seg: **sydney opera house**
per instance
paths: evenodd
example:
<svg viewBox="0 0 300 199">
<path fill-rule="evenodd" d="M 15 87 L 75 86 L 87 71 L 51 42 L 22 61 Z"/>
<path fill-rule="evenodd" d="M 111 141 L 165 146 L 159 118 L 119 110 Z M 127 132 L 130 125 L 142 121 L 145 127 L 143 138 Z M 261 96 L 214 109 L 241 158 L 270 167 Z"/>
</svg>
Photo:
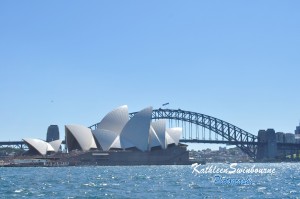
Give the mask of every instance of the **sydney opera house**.
<svg viewBox="0 0 300 199">
<path fill-rule="evenodd" d="M 189 164 L 189 155 L 185 145 L 179 143 L 182 130 L 181 128 L 166 128 L 166 120 L 160 120 L 152 121 L 152 107 L 148 107 L 138 112 L 129 118 L 128 106 L 124 105 L 115 109 L 110 112 L 99 122 L 94 130 L 81 125 L 65 125 L 65 139 L 66 153 L 61 152 L 61 146 L 62 142 L 57 135 L 53 136 L 47 134 L 47 140 L 45 141 L 38 139 L 27 138 L 22 140 L 27 144 L 29 149 L 25 155 L 33 155 L 43 157 L 56 163 L 61 162 L 67 162 L 71 165 L 150 165 L 154 164 L 158 165 L 169 164 Z M 55 127 L 51 127 L 53 131 L 53 128 L 55 132 Z"/>
</svg>

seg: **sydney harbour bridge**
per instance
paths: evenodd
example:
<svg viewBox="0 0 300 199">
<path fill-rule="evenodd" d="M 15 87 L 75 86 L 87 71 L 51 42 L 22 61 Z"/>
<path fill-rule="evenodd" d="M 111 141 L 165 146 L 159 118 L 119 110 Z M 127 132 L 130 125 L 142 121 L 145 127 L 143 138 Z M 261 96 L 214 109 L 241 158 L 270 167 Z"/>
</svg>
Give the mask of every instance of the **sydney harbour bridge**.
<svg viewBox="0 0 300 199">
<path fill-rule="evenodd" d="M 283 155 L 285 156 L 289 154 L 295 154 L 299 155 L 300 145 L 295 143 L 271 142 L 265 140 L 259 139 L 259 137 L 244 130 L 230 123 L 220 119 L 207 115 L 190 111 L 187 111 L 179 109 L 154 109 L 152 113 L 152 120 L 167 119 L 169 127 L 183 127 L 182 135 L 180 141 L 182 143 L 203 143 L 218 144 L 235 145 L 250 157 L 255 160 L 266 158 L 262 155 L 262 151 L 266 151 L 275 144 L 276 146 L 276 150 L 284 151 Z M 26 144 L 22 141 L 9 141 L 7 142 L 0 142 L 0 147 L 11 147 L 24 148 Z M 98 123 L 90 126 L 91 129 L 96 129 L 98 124 Z M 129 117 L 131 117 L 138 112 L 129 113 Z"/>
</svg>

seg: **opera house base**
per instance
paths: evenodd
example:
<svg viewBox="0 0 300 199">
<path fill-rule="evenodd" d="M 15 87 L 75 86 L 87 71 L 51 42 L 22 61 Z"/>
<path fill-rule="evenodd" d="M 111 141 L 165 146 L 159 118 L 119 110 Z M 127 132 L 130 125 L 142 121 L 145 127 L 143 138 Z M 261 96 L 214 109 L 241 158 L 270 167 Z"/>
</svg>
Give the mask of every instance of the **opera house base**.
<svg viewBox="0 0 300 199">
<path fill-rule="evenodd" d="M 105 165 L 109 166 L 120 165 L 185 165 L 190 164 L 189 159 L 189 153 L 184 148 L 176 146 L 172 146 L 165 150 L 158 149 L 153 151 L 147 152 L 142 152 L 137 150 L 113 151 L 104 152 L 98 151 L 92 151 L 80 154 L 75 155 L 70 157 L 67 161 L 72 165 Z"/>
<path fill-rule="evenodd" d="M 143 165 L 189 165 L 193 163 L 189 161 L 189 153 L 184 146 L 172 146 L 165 149 L 158 149 L 147 152 L 142 152 L 134 149 L 132 150 L 122 150 L 100 151 L 98 150 L 85 152 L 79 151 L 73 151 L 69 153 L 65 153 L 57 154 L 50 156 L 24 156 L 20 159 L 15 159 L 14 163 L 6 166 L 12 166 L 16 167 L 29 166 L 53 167 L 66 166 L 108 166 Z"/>
</svg>

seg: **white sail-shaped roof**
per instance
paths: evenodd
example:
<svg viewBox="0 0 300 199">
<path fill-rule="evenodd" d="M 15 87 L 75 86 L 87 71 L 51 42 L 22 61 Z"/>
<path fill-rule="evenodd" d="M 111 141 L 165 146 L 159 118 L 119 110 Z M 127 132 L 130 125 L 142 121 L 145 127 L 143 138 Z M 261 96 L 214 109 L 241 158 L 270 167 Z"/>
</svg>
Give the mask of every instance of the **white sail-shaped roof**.
<svg viewBox="0 0 300 199">
<path fill-rule="evenodd" d="M 93 131 L 92 131 L 96 139 L 101 146 L 102 150 L 107 151 L 110 149 L 113 143 L 118 135 L 116 132 L 111 131 L 103 129 L 99 129 L 99 128 Z M 117 148 L 116 146 L 115 148 Z"/>
<path fill-rule="evenodd" d="M 166 135 L 169 136 L 167 140 L 167 144 L 170 144 L 175 143 L 173 144 L 178 145 L 182 131 L 182 128 L 178 127 L 174 127 L 176 128 L 170 128 L 166 130 Z"/>
<path fill-rule="evenodd" d="M 153 128 L 160 142 L 163 149 L 166 149 L 167 146 L 166 141 L 166 120 L 161 119 L 163 120 L 158 120 L 156 121 L 151 123 L 151 125 Z"/>
<path fill-rule="evenodd" d="M 126 124 L 129 120 L 129 116 L 128 109 L 127 105 L 124 105 L 117 108 L 108 113 L 101 121 L 98 125 L 97 128 L 98 129 L 103 129 L 111 131 L 116 133 L 119 135 Z"/>
<path fill-rule="evenodd" d="M 151 149 L 152 147 L 161 146 L 162 146 L 161 142 L 160 142 L 158 137 L 153 127 L 151 126 L 150 125 L 149 136 L 149 148 Z"/>
<path fill-rule="evenodd" d="M 149 132 L 152 115 L 152 107 L 148 107 L 135 114 L 126 124 L 123 129 L 120 135 L 120 141 L 123 149 L 124 148 L 129 148 L 127 144 L 124 141 L 128 142 L 136 147 L 142 151 L 146 151 L 148 148 L 149 136 Z"/>
<path fill-rule="evenodd" d="M 44 141 L 39 139 L 25 138 L 22 140 L 29 145 L 30 145 L 30 147 L 34 148 L 36 151 L 42 155 L 46 155 L 47 153 L 47 152 L 51 151 L 55 151 L 52 146 L 48 143 Z"/>
<path fill-rule="evenodd" d="M 120 136 L 117 136 L 115 140 L 113 142 L 111 146 L 111 148 L 116 148 L 121 149 L 122 147 L 121 148 Z"/>
<path fill-rule="evenodd" d="M 120 135 L 121 132 L 124 127 L 129 120 L 129 116 L 128 109 L 127 105 L 124 105 L 117 108 L 107 114 L 101 121 L 98 125 L 96 130 L 92 131 L 96 139 L 101 146 L 104 151 L 105 151 L 109 150 L 112 146 L 114 142 L 115 143 L 113 147 L 115 148 L 119 148 L 120 143 L 116 139 L 118 135 Z"/>
<path fill-rule="evenodd" d="M 52 146 L 52 145 L 46 142 L 47 148 L 47 152 L 55 152 L 55 150 Z"/>
<path fill-rule="evenodd" d="M 172 138 L 167 132 L 166 130 L 166 143 L 167 145 L 174 144 L 175 144 L 175 142 Z"/>
<path fill-rule="evenodd" d="M 123 137 L 121 141 L 121 139 L 120 136 L 117 136 L 110 148 L 116 148 L 120 149 L 124 148 L 123 149 L 135 147 L 135 145 L 130 142 L 131 141 L 125 140 L 127 139 Z"/>
<path fill-rule="evenodd" d="M 59 152 L 57 151 L 59 150 L 62 143 L 62 140 L 57 140 L 53 141 L 49 142 L 49 143 L 53 148 L 55 152 Z"/>
<path fill-rule="evenodd" d="M 66 125 L 65 128 L 66 141 L 68 148 L 69 151 L 76 149 L 78 149 L 77 143 L 79 144 L 80 150 L 87 151 L 91 149 L 96 149 L 97 147 L 91 131 L 92 130 L 88 128 L 80 125 Z"/>
</svg>

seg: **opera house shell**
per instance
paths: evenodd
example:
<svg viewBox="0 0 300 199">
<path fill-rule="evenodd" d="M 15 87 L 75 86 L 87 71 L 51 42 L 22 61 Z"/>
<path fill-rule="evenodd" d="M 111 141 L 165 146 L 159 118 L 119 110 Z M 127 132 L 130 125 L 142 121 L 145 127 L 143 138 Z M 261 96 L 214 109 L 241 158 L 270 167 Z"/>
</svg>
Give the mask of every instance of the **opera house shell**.
<svg viewBox="0 0 300 199">
<path fill-rule="evenodd" d="M 62 141 L 63 140 L 57 140 L 49 142 L 45 142 L 45 141 L 39 139 L 25 138 L 23 140 L 27 145 L 29 149 L 29 154 L 46 155 L 53 152 L 54 153 L 58 152 L 60 148 Z"/>
<path fill-rule="evenodd" d="M 90 129 L 86 127 L 79 125 L 66 125 L 65 128 L 66 143 L 69 151 L 76 150 L 89 151 L 87 150 L 95 149 L 97 148 L 96 144 Z"/>
<path fill-rule="evenodd" d="M 172 144 L 178 145 L 182 130 L 181 128 L 174 128 L 166 129 L 166 120 L 159 120 L 152 122 L 152 107 L 148 107 L 135 114 L 130 120 L 129 118 L 128 107 L 125 105 L 115 109 L 107 114 L 97 125 L 97 129 L 93 130 L 79 125 L 66 125 L 65 130 L 66 140 L 68 151 L 77 150 L 88 151 L 97 148 L 104 151 L 108 151 L 114 149 L 121 149 L 123 150 L 136 148 L 136 149 L 144 152 L 149 151 L 154 147 L 160 147 L 161 149 L 165 149 Z"/>
</svg>

